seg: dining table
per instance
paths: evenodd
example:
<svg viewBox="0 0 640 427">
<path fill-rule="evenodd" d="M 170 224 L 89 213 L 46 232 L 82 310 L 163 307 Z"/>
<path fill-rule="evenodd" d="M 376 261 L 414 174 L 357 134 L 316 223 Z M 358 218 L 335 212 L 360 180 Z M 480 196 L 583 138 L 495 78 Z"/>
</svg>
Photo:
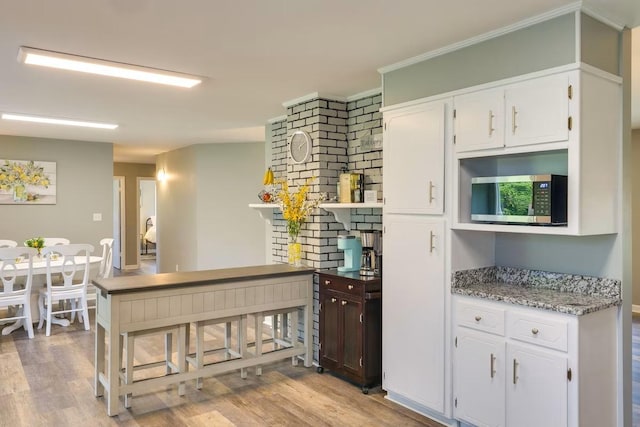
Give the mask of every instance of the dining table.
<svg viewBox="0 0 640 427">
<path fill-rule="evenodd" d="M 45 258 L 38 255 L 33 258 L 33 269 L 32 284 L 30 302 L 31 315 L 33 323 L 38 322 L 40 317 L 38 309 L 38 298 L 40 290 L 46 287 L 46 277 L 47 267 Z M 97 277 L 100 262 L 102 261 L 102 256 L 90 256 L 90 279 Z M 16 275 L 20 277 L 28 275 L 29 264 L 27 259 L 15 263 L 16 269 Z M 54 257 L 51 261 L 51 269 L 52 273 L 61 273 L 63 270 L 63 257 Z M 5 327 L 2 331 L 2 335 L 7 335 L 16 330 L 24 326 L 23 319 L 19 319 L 14 323 Z M 69 319 L 53 317 L 52 323 L 67 327 L 70 323 Z M 84 265 L 86 261 L 86 256 L 74 256 L 74 262 L 78 265 Z M 24 309 L 20 306 L 19 310 Z"/>
</svg>

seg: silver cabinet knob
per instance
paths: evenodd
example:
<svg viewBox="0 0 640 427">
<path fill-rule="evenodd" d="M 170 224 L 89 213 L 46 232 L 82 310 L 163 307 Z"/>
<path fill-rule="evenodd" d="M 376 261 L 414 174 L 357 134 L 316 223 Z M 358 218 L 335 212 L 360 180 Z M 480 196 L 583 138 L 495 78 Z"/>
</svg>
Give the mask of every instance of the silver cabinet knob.
<svg viewBox="0 0 640 427">
<path fill-rule="evenodd" d="M 475 316 L 475 321 L 478 322 L 483 318 L 480 316 Z"/>
<path fill-rule="evenodd" d="M 532 328 L 531 332 L 533 335 L 537 335 L 539 332 L 540 331 L 536 328 Z"/>
</svg>

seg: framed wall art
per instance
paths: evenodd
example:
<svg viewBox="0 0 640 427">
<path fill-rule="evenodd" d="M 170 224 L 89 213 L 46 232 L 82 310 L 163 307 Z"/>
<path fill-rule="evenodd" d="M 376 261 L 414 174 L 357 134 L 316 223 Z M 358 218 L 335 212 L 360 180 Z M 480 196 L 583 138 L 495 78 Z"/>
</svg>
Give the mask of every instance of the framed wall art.
<svg viewBox="0 0 640 427">
<path fill-rule="evenodd" d="M 0 159 L 0 204 L 56 204 L 56 162 L 39 161 L 29 160 L 12 160 Z"/>
</svg>

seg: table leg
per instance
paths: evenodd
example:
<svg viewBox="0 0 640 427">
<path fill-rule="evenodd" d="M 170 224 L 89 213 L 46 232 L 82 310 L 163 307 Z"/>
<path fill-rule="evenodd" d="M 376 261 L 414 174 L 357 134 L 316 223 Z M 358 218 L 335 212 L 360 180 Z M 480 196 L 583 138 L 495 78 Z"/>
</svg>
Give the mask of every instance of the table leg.
<svg viewBox="0 0 640 427">
<path fill-rule="evenodd" d="M 2 331 L 2 335 L 5 336 L 20 328 L 24 326 L 24 319 L 18 319 L 16 322 L 10 325 L 5 327 Z M 20 306 L 17 311 L 16 316 L 16 317 L 24 315 L 23 314 L 23 306 Z"/>
<path fill-rule="evenodd" d="M 112 319 L 111 327 L 109 333 L 109 337 L 107 357 L 108 373 L 108 383 L 109 385 L 107 393 L 107 414 L 110 416 L 114 416 L 118 414 L 119 404 L 119 368 L 118 364 L 120 359 L 120 351 L 119 328 L 114 323 L 114 319 Z M 129 353 L 129 347 L 126 352 Z"/>
<path fill-rule="evenodd" d="M 238 326 L 238 342 L 239 350 L 241 358 L 245 358 L 248 356 L 247 353 L 247 315 L 241 315 Z M 241 378 L 246 380 L 247 374 L 247 368 L 241 368 Z"/>
<path fill-rule="evenodd" d="M 100 374 L 104 372 L 105 364 L 105 329 L 98 321 L 96 315 L 96 338 L 95 342 L 94 369 L 94 393 L 96 397 L 101 397 L 104 393 L 104 388 L 100 381 Z"/>
<path fill-rule="evenodd" d="M 298 313 L 298 309 L 293 310 L 290 315 L 291 323 L 290 333 L 291 339 L 292 347 L 299 347 L 298 340 L 298 325 L 299 323 L 298 318 L 299 318 Z M 292 365 L 297 367 L 298 361 L 298 357 L 293 355 L 292 360 Z M 306 335 L 305 338 L 306 340 Z"/>
<path fill-rule="evenodd" d="M 255 357 L 260 357 L 262 354 L 262 333 L 264 317 L 261 312 L 254 315 L 255 321 Z M 255 372 L 256 376 L 260 376 L 262 373 L 262 368 L 260 364 L 255 367 Z M 277 323 L 277 315 L 274 315 L 274 324 Z M 275 346 L 277 334 L 273 340 Z"/>
<path fill-rule="evenodd" d="M 304 306 L 304 340 L 303 342 L 305 347 L 304 366 L 307 367 L 311 367 L 313 360 L 313 348 L 312 327 L 313 323 L 312 312 L 312 304 L 308 304 Z"/>
<path fill-rule="evenodd" d="M 187 327 L 184 323 L 179 326 L 178 339 L 178 346 L 177 351 L 178 363 L 178 367 L 179 373 L 183 373 L 187 372 L 186 361 L 186 357 L 188 350 L 186 347 L 186 335 Z M 178 395 L 182 397 L 185 393 L 185 381 L 180 381 L 178 388 Z"/>
</svg>

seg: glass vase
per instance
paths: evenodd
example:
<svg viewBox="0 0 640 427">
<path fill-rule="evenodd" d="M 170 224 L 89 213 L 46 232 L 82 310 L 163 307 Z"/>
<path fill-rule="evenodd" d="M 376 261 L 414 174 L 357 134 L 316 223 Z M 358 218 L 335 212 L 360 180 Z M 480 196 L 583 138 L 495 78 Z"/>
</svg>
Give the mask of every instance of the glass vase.
<svg viewBox="0 0 640 427">
<path fill-rule="evenodd" d="M 27 198 L 27 192 L 24 184 L 17 184 L 13 186 L 13 201 L 16 202 L 26 202 Z"/>
<path fill-rule="evenodd" d="M 302 264 L 302 259 L 301 261 L 302 256 L 301 243 L 294 241 L 288 243 L 288 264 L 292 265 L 299 268 Z"/>
</svg>

